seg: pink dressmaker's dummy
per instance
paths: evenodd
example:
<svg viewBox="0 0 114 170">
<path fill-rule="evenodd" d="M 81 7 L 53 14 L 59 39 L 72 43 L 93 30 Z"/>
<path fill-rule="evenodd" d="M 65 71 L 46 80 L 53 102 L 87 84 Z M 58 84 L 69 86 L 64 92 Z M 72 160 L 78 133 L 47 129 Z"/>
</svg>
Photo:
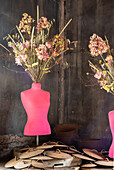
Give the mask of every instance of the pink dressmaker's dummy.
<svg viewBox="0 0 114 170">
<path fill-rule="evenodd" d="M 109 150 L 109 156 L 110 158 L 114 158 L 114 110 L 112 111 L 110 111 L 108 115 L 109 117 L 110 128 L 112 133 L 112 143 Z"/>
<path fill-rule="evenodd" d="M 39 83 L 32 83 L 32 88 L 25 91 L 21 92 L 21 99 L 24 107 L 26 111 L 28 117 L 27 122 L 24 129 L 24 135 L 30 136 L 47 135 L 51 134 L 50 126 L 47 119 L 47 116 L 50 104 L 50 93 L 41 89 L 41 84 Z"/>
</svg>

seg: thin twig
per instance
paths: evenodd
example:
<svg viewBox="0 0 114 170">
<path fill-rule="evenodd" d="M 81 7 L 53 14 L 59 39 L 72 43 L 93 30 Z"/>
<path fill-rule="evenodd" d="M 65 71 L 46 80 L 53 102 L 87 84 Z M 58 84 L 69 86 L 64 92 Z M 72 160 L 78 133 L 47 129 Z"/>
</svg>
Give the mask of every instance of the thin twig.
<svg viewBox="0 0 114 170">
<path fill-rule="evenodd" d="M 15 45 L 16 47 L 16 44 L 13 38 L 8 34 L 9 37 Z"/>
<path fill-rule="evenodd" d="M 4 49 L 10 53 L 10 52 L 5 46 L 0 43 L 0 47 L 1 45 Z"/>
<path fill-rule="evenodd" d="M 34 32 L 34 28 L 33 26 L 31 37 L 31 51 L 32 49 L 32 44 Z"/>
<path fill-rule="evenodd" d="M 25 72 L 19 71 L 7 68 L 6 66 L 3 66 L 4 68 L 10 71 L 18 73 L 27 73 Z"/>
<path fill-rule="evenodd" d="M 25 42 L 24 38 L 17 25 L 16 26 L 16 27 L 19 33 L 23 40 L 23 44 Z"/>
<path fill-rule="evenodd" d="M 59 34 L 59 37 L 62 33 L 70 23 L 72 20 L 72 18 L 71 18 L 62 30 Z"/>
</svg>

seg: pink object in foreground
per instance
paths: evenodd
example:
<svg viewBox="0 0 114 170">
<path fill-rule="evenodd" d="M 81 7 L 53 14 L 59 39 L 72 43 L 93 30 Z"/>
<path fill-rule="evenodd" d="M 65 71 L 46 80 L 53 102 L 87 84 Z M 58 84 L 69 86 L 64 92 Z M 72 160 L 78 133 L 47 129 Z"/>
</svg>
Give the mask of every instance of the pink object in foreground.
<svg viewBox="0 0 114 170">
<path fill-rule="evenodd" d="M 22 102 L 28 117 L 27 122 L 24 129 L 24 135 L 31 136 L 42 135 L 46 135 L 51 134 L 51 131 L 50 126 L 47 119 L 47 116 L 50 104 L 50 93 L 41 89 L 41 84 L 39 83 L 32 83 L 32 88 L 25 91 L 21 92 L 21 100 Z"/>
<path fill-rule="evenodd" d="M 96 72 L 96 74 L 94 76 L 95 78 L 100 79 L 101 77 L 101 73 L 100 72 Z"/>
<path fill-rule="evenodd" d="M 109 156 L 110 158 L 114 158 L 114 110 L 110 111 L 108 115 L 109 117 L 110 128 L 112 133 L 112 143 L 109 150 Z"/>
</svg>

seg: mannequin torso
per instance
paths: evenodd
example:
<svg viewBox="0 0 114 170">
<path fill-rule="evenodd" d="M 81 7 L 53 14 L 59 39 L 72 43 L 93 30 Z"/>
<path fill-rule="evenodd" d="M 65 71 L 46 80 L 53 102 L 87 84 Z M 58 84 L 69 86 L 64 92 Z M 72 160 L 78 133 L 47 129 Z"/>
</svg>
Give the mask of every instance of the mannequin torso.
<svg viewBox="0 0 114 170">
<path fill-rule="evenodd" d="M 109 115 L 110 130 L 111 128 L 112 136 L 112 143 L 109 150 L 109 156 L 110 158 L 114 158 L 114 110 L 112 111 L 110 111 L 108 117 Z"/>
<path fill-rule="evenodd" d="M 33 83 L 31 89 L 21 92 L 21 99 L 24 107 L 26 111 L 28 117 L 27 122 L 25 126 L 24 133 L 24 135 L 32 136 L 37 135 L 46 135 L 51 133 L 50 127 L 47 118 L 47 116 L 50 104 L 50 93 L 45 91 L 41 89 L 41 84 L 39 83 Z"/>
</svg>

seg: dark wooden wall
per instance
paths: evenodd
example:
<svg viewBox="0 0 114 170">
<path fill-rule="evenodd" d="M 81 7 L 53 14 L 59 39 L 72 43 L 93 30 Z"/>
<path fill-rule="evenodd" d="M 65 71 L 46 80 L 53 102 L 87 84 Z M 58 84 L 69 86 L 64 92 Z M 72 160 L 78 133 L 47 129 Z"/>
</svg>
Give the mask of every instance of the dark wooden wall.
<svg viewBox="0 0 114 170">
<path fill-rule="evenodd" d="M 86 0 L 66 0 L 64 3 L 64 15 L 65 23 L 71 18 L 73 19 L 72 22 L 65 31 L 65 35 L 72 40 L 78 40 L 78 48 L 64 55 L 65 59 L 69 64 L 68 67 L 60 67 L 58 66 L 52 69 L 52 72 L 47 75 L 42 81 L 42 88 L 51 92 L 51 104 L 49 114 L 49 121 L 52 128 L 57 124 L 62 123 L 77 123 L 79 126 L 79 134 L 80 138 L 95 138 L 95 139 L 107 137 L 111 138 L 108 120 L 108 112 L 114 108 L 114 96 L 110 94 L 107 94 L 104 90 L 100 90 L 100 88 L 90 87 L 85 87 L 81 80 L 82 77 L 85 77 L 85 73 L 89 70 L 88 63 L 89 56 L 87 52 L 88 48 L 89 37 L 94 33 L 96 33 L 103 38 L 105 34 L 109 40 L 111 47 L 114 47 L 114 0 L 105 1 L 107 0 L 92 0 L 94 1 Z M 20 92 L 29 88 L 32 82 L 27 74 L 21 74 L 9 71 L 3 67 L 5 62 L 1 59 L 0 60 L 0 129 L 0 135 L 13 133 L 14 134 L 19 134 L 23 135 L 23 130 L 26 120 L 26 114 L 21 103 L 20 98 Z M 58 32 L 60 10 L 59 12 L 59 1 L 49 0 L 5 0 L 6 1 L 0 0 L 0 42 L 3 42 L 2 37 L 7 35 L 14 26 L 19 23 L 19 18 L 20 20 L 22 12 L 28 12 L 32 17 L 36 18 L 36 4 L 38 3 L 40 6 L 40 17 L 45 16 L 49 19 L 55 18 L 57 22 L 55 24 L 52 33 Z M 22 70 L 16 66 L 11 67 L 21 72 Z M 62 88 L 61 86 L 61 81 L 62 75 L 64 87 Z M 63 90 L 63 99 L 60 93 L 61 87 Z M 62 109 L 61 106 L 61 102 L 64 104 Z M 63 75 L 61 73 L 61 68 L 62 70 Z M 63 112 L 60 111 L 63 109 Z"/>
<path fill-rule="evenodd" d="M 104 38 L 105 34 L 109 40 L 112 49 L 114 46 L 114 22 L 113 18 L 114 14 L 114 9 L 113 11 L 114 4 L 113 0 L 108 1 L 102 0 L 87 1 L 81 0 L 80 1 L 76 0 L 66 0 L 64 4 L 65 8 L 64 16 L 65 20 L 65 24 L 71 17 L 73 20 L 66 30 L 65 35 L 72 40 L 78 40 L 78 46 L 75 50 L 64 55 L 65 60 L 69 63 L 69 67 L 64 69 L 64 99 L 60 98 L 59 89 L 60 85 L 60 72 L 57 67 L 57 73 L 55 70 L 47 76 L 44 81 L 44 86 L 47 80 L 49 85 L 48 89 L 50 89 L 52 96 L 52 102 L 49 115 L 49 119 L 52 125 L 60 123 L 76 123 L 80 126 L 79 131 L 80 138 L 105 138 L 106 136 L 110 138 L 110 132 L 108 120 L 108 112 L 114 108 L 114 96 L 101 89 L 98 87 L 85 87 L 81 79 L 86 77 L 86 73 L 91 69 L 88 66 L 88 60 L 90 57 L 87 52 L 88 48 L 89 38 L 93 33 L 95 33 Z M 62 115 L 59 107 L 63 99 L 64 101 L 64 111 Z M 50 85 L 50 81 L 52 82 Z"/>
<path fill-rule="evenodd" d="M 65 113 L 64 111 L 65 117 L 65 122 L 73 123 L 77 123 L 81 125 L 80 130 L 80 137 L 91 138 L 101 138 L 105 136 L 107 132 L 106 132 L 109 127 L 108 120 L 108 112 L 114 108 L 114 96 L 106 93 L 107 92 L 99 89 L 101 88 L 89 87 L 85 87 L 82 83 L 81 78 L 84 77 L 86 72 L 89 71 L 88 64 L 88 59 L 91 59 L 86 51 L 88 49 L 88 45 L 89 37 L 94 33 L 95 33 L 104 38 L 104 34 L 108 38 L 112 48 L 114 48 L 114 7 L 114 0 L 107 1 L 103 0 L 84 1 L 84 0 L 77 1 L 79 0 L 67 0 L 65 8 L 66 10 L 66 20 L 73 17 L 73 21 L 70 27 L 68 27 L 67 32 L 68 37 L 79 42 L 77 50 L 72 53 L 68 56 L 68 60 L 70 64 L 70 66 L 65 72 Z"/>
<path fill-rule="evenodd" d="M 23 134 L 23 130 L 26 119 L 26 115 L 22 106 L 20 99 L 20 92 L 24 89 L 30 87 L 29 83 L 31 82 L 30 78 L 25 73 L 21 74 L 11 71 L 10 71 L 3 67 L 8 65 L 7 64 L 5 60 L 6 55 L 0 54 L 0 105 L 0 135 L 9 134 L 16 134 L 21 135 Z M 18 25 L 23 13 L 26 12 L 30 14 L 31 16 L 36 18 L 36 7 L 37 1 L 33 0 L 6 0 L 7 1 L 0 0 L 0 43 L 7 44 L 3 39 L 3 38 L 15 28 L 15 25 Z M 22 71 L 20 67 L 19 69 L 18 67 L 11 64 L 10 63 L 10 68 L 14 69 L 15 70 Z M 3 52 L 5 53 L 4 49 Z"/>
</svg>

